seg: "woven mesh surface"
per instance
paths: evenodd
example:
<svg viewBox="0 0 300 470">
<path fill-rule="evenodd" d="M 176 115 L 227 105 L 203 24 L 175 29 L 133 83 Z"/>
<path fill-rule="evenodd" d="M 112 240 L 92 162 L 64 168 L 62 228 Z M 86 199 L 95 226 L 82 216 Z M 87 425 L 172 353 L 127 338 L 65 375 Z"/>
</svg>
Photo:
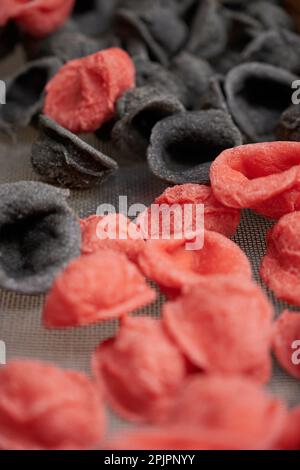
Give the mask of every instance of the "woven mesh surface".
<svg viewBox="0 0 300 470">
<path fill-rule="evenodd" d="M 79 369 L 88 373 L 91 353 L 100 342 L 114 335 L 118 326 L 116 320 L 92 326 L 62 330 L 48 331 L 42 327 L 41 314 L 44 299 L 43 296 L 26 296 L 0 290 L 0 339 L 6 342 L 8 359 L 15 357 L 27 357 L 53 361 L 62 367 Z M 96 212 L 98 204 L 105 203 L 117 204 L 119 195 L 127 195 L 129 204 L 138 203 L 150 204 L 156 196 L 160 194 L 166 186 L 150 174 L 145 164 L 123 167 L 100 187 L 92 190 L 71 192 L 70 204 L 81 218 Z M 30 147 L 37 131 L 31 128 L 21 132 L 14 143 L 5 137 L 0 138 L 0 183 L 37 179 L 30 166 Z M 242 222 L 236 235 L 235 240 L 251 259 L 255 278 L 260 282 L 258 271 L 261 258 L 265 252 L 265 233 L 271 224 L 263 218 L 245 210 Z M 291 406 L 300 402 L 300 382 L 286 375 L 275 363 L 273 377 L 269 386 L 275 393 L 287 400 Z M 136 312 L 142 315 L 159 316 L 163 300 L 160 296 L 156 303 Z M 109 433 L 128 426 L 110 413 L 110 426 Z M 278 301 L 268 292 L 278 314 L 287 305 Z M 106 150 L 95 137 L 93 136 L 88 139 L 95 147 Z M 10 70 L 12 64 L 8 62 L 0 68 L 0 72 Z"/>
</svg>

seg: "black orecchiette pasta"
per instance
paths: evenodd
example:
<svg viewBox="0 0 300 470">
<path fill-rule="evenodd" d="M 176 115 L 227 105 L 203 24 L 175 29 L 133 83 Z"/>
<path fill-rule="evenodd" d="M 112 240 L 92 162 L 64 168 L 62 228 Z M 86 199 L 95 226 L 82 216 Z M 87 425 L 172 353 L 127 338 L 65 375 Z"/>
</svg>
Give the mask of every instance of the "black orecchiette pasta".
<svg viewBox="0 0 300 470">
<path fill-rule="evenodd" d="M 177 114 L 160 121 L 153 129 L 148 150 L 148 163 L 151 170 L 156 176 L 165 181 L 176 184 L 193 183 L 209 183 L 209 169 L 212 161 L 224 150 L 242 144 L 242 139 L 239 130 L 236 128 L 228 114 L 219 110 L 209 110 L 207 111 L 196 111 Z"/>
<path fill-rule="evenodd" d="M 212 59 L 211 63 L 217 72 L 226 74 L 230 69 L 242 62 L 242 53 L 247 46 L 263 29 L 260 23 L 249 15 L 242 12 L 231 11 L 224 9 L 223 14 L 227 30 L 227 38 L 226 49 L 220 54 Z"/>
<path fill-rule="evenodd" d="M 147 46 L 151 57 L 162 64 L 167 65 L 170 57 L 176 54 L 186 41 L 187 35 L 187 28 L 185 24 L 176 14 L 172 9 L 166 7 L 153 5 L 149 4 L 148 8 L 140 11 L 136 11 L 125 9 L 118 9 L 116 16 L 116 26 L 118 34 L 123 38 L 134 37 L 142 39 Z"/>
<path fill-rule="evenodd" d="M 128 9 L 139 12 L 144 11 L 149 9 L 149 5 L 154 8 L 166 7 L 172 9 L 178 13 L 179 15 L 184 16 L 197 0 L 151 0 L 151 2 L 148 0 L 123 0 L 119 2 L 121 7 Z"/>
<path fill-rule="evenodd" d="M 188 14 L 189 10 L 193 7 L 197 0 L 169 0 L 170 3 L 172 3 L 177 12 L 183 17 Z"/>
<path fill-rule="evenodd" d="M 30 123 L 32 118 L 40 111 L 43 105 L 44 93 L 45 86 L 49 80 L 58 70 L 62 64 L 56 57 L 50 57 L 27 63 L 16 75 L 7 80 L 6 85 L 6 105 L 0 108 L 0 130 L 5 131 L 13 131 L 19 128 L 25 127 Z"/>
<path fill-rule="evenodd" d="M 31 158 L 32 165 L 35 170 L 45 181 L 65 187 L 81 189 L 87 188 L 103 182 L 118 166 L 116 162 L 95 149 L 83 141 L 77 136 L 65 129 L 49 118 L 45 116 L 41 116 L 40 121 L 40 134 L 38 140 L 33 144 Z"/>
<path fill-rule="evenodd" d="M 216 110 L 221 110 L 229 114 L 230 114 L 228 108 L 224 91 L 224 82 L 223 77 L 219 75 L 216 75 L 210 79 L 208 89 L 206 93 L 200 101 L 200 108 L 203 110 L 215 109 Z"/>
<path fill-rule="evenodd" d="M 148 50 L 146 45 L 142 39 L 137 37 L 128 37 L 127 39 L 122 42 L 126 50 L 133 59 L 135 61 L 143 60 L 144 61 L 148 61 L 149 59 L 149 55 Z"/>
<path fill-rule="evenodd" d="M 206 59 L 211 59 L 224 51 L 226 47 L 227 39 L 227 29 L 218 0 L 200 0 L 198 8 L 192 22 L 190 37 L 187 46 L 187 50 Z"/>
<path fill-rule="evenodd" d="M 43 39 L 38 41 L 30 37 L 26 38 L 25 49 L 27 56 L 30 60 L 34 60 L 45 57 L 54 56 L 58 58 L 64 63 L 70 60 L 82 57 L 95 53 L 101 49 L 109 45 L 105 40 L 101 41 L 100 40 L 88 37 L 77 30 L 76 26 L 71 21 L 69 23 L 57 31 Z"/>
<path fill-rule="evenodd" d="M 260 21 L 265 29 L 272 29 L 283 28 L 287 29 L 294 30 L 295 26 L 292 17 L 279 5 L 273 3 L 269 1 L 247 1 L 247 12 L 259 21 Z"/>
<path fill-rule="evenodd" d="M 77 0 L 75 6 L 72 18 L 76 23 L 83 34 L 94 36 L 98 35 L 109 30 L 113 17 L 116 5 L 118 0 Z"/>
<path fill-rule="evenodd" d="M 242 57 L 243 61 L 248 62 L 252 61 L 266 63 L 286 69 L 296 74 L 300 74 L 300 36 L 288 30 L 280 29 L 282 30 L 269 30 L 262 33 L 253 40 L 244 51 Z"/>
<path fill-rule="evenodd" d="M 186 86 L 180 78 L 176 74 L 157 63 L 142 59 L 135 60 L 136 74 L 136 86 L 139 87 L 149 86 L 160 90 L 165 93 L 173 95 L 176 97 L 186 106 L 188 101 L 188 91 Z"/>
<path fill-rule="evenodd" d="M 225 91 L 229 109 L 236 123 L 248 142 L 258 142 L 274 140 L 276 129 L 282 112 L 288 107 L 291 102 L 292 90 L 291 86 L 293 81 L 296 80 L 296 76 L 283 69 L 266 64 L 258 63 L 246 63 L 236 67 L 230 71 L 225 80 Z"/>
<path fill-rule="evenodd" d="M 150 87 L 141 87 L 128 92 L 124 96 L 118 103 L 119 114 L 121 118 L 114 127 L 112 133 L 112 141 L 120 150 L 126 156 L 134 160 L 138 158 L 145 158 L 152 130 L 156 123 L 165 118 L 176 113 L 184 112 L 185 108 L 177 98 Z"/>
<path fill-rule="evenodd" d="M 180 78 L 180 79 L 185 85 L 187 90 L 185 103 L 186 109 L 199 109 L 199 104 L 207 92 L 210 80 L 214 73 L 208 62 L 189 53 L 183 52 L 174 59 L 171 66 L 171 71 Z"/>
<path fill-rule="evenodd" d="M 50 288 L 55 277 L 66 265 L 72 259 L 80 255 L 80 245 L 81 237 L 79 221 L 65 200 L 69 192 L 37 182 L 24 181 L 15 183 L 0 185 L 0 287 L 22 293 L 32 294 L 44 293 Z"/>
</svg>

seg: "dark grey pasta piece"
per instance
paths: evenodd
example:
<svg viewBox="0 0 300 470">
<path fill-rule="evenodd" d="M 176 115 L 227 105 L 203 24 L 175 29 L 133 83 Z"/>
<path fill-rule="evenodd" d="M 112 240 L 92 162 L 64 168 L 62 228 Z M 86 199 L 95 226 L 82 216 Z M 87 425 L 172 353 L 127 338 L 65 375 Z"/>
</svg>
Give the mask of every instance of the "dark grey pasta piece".
<svg viewBox="0 0 300 470">
<path fill-rule="evenodd" d="M 289 141 L 300 141 L 300 109 L 299 105 L 291 105 L 282 115 L 278 126 L 276 135 L 277 135 L 278 140 Z"/>
<path fill-rule="evenodd" d="M 202 98 L 199 104 L 200 109 L 205 110 L 211 109 L 220 110 L 230 114 L 229 111 L 224 91 L 224 78 L 220 75 L 215 75 L 210 79 L 207 92 Z"/>
<path fill-rule="evenodd" d="M 123 45 L 125 49 L 133 59 L 134 61 L 139 60 L 149 60 L 149 55 L 148 50 L 146 45 L 142 39 L 135 36 L 133 37 L 128 37 L 124 42 L 123 40 Z"/>
<path fill-rule="evenodd" d="M 262 33 L 253 40 L 244 51 L 243 56 L 243 61 L 247 62 L 252 61 L 267 63 L 275 66 L 284 68 L 296 74 L 300 74 L 300 39 L 299 35 L 287 30 L 282 29 L 280 30 L 269 30 Z"/>
<path fill-rule="evenodd" d="M 183 112 L 185 109 L 181 102 L 176 97 L 161 92 L 151 87 L 142 87 L 126 93 L 123 98 L 119 101 L 118 108 L 121 119 L 115 125 L 112 132 L 112 141 L 124 156 L 133 160 L 146 158 L 146 153 L 153 127 L 162 119 L 174 114 Z"/>
<path fill-rule="evenodd" d="M 171 71 L 180 78 L 181 81 L 185 84 L 187 91 L 185 104 L 187 109 L 195 110 L 199 108 L 199 104 L 207 92 L 210 80 L 214 73 L 214 72 L 208 62 L 187 52 L 183 52 L 174 59 L 171 65 Z"/>
<path fill-rule="evenodd" d="M 92 36 L 96 36 L 109 30 L 111 26 L 116 6 L 118 0 L 77 0 L 75 6 L 72 18 L 76 23 L 80 31 L 84 34 Z"/>
<path fill-rule="evenodd" d="M 220 0 L 222 4 L 223 5 L 227 8 L 236 11 L 244 10 L 246 7 L 249 0 Z"/>
<path fill-rule="evenodd" d="M 187 50 L 206 59 L 211 59 L 217 56 L 225 50 L 227 42 L 227 32 L 226 23 L 222 15 L 222 11 L 219 2 L 216 0 L 201 0 L 195 15 L 192 21 L 190 36 L 187 45 Z"/>
<path fill-rule="evenodd" d="M 37 294 L 46 292 L 51 286 L 57 274 L 74 258 L 80 255 L 81 235 L 79 221 L 67 203 L 66 198 L 70 192 L 62 190 L 37 182 L 24 181 L 15 183 L 0 185 L 0 287 L 22 293 L 29 294 Z"/>
<path fill-rule="evenodd" d="M 142 106 L 146 103 L 154 96 L 161 94 L 161 90 L 148 86 L 142 87 L 137 87 L 124 93 L 118 101 L 116 106 L 117 116 L 118 120 L 128 116 L 142 105 Z"/>
<path fill-rule="evenodd" d="M 235 12 L 224 10 L 223 14 L 227 25 L 228 35 L 227 46 L 231 50 L 238 52 L 242 52 L 244 49 L 255 36 L 263 30 L 263 28 L 258 20 L 245 13 L 241 12 Z"/>
<path fill-rule="evenodd" d="M 227 30 L 227 38 L 226 49 L 216 57 L 211 60 L 211 63 L 214 69 L 219 73 L 226 74 L 232 68 L 242 62 L 242 53 L 247 46 L 263 29 L 260 23 L 249 15 L 242 12 L 231 11 L 224 9 L 223 14 Z"/>
<path fill-rule="evenodd" d="M 185 109 L 181 102 L 173 95 L 169 94 L 164 90 L 163 91 L 159 88 L 155 88 L 150 86 L 146 86 L 142 87 L 137 87 L 124 93 L 120 99 L 118 100 L 116 108 L 117 112 L 117 117 L 120 119 L 127 117 L 133 113 L 136 113 L 139 109 L 150 106 L 151 110 L 154 103 L 155 109 L 159 99 L 165 100 L 167 98 L 166 102 L 172 102 L 172 110 L 175 106 L 176 112 L 181 112 L 185 110 Z"/>
<path fill-rule="evenodd" d="M 88 188 L 97 184 L 100 184 L 118 168 L 117 162 L 95 149 L 86 143 L 77 136 L 65 129 L 49 118 L 45 116 L 40 116 L 40 134 L 37 140 L 32 146 L 31 160 L 33 168 L 45 181 L 65 187 L 80 189 Z"/>
<path fill-rule="evenodd" d="M 262 0 L 220 0 L 223 6 L 224 6 L 229 9 L 236 11 L 247 11 L 247 8 L 249 4 L 257 2 L 259 2 Z M 266 0 L 267 3 L 271 3 L 277 5 L 282 1 L 280 0 Z"/>
<path fill-rule="evenodd" d="M 56 57 L 51 57 L 28 63 L 12 77 L 7 80 L 6 85 L 6 105 L 0 107 L 0 130 L 10 132 L 27 126 L 35 115 L 42 109 L 44 96 L 44 89 L 47 83 L 63 64 Z"/>
<path fill-rule="evenodd" d="M 150 0 L 122 0 L 118 3 L 124 8 L 139 12 L 148 10 L 150 5 L 154 8 L 166 7 L 175 10 L 178 14 L 183 14 L 198 0 L 154 0 L 148 1 Z"/>
<path fill-rule="evenodd" d="M 122 0 L 119 2 L 119 6 L 125 9 L 131 10 L 136 12 L 147 11 L 149 7 L 149 0 Z M 159 7 L 161 3 L 164 0 L 152 0 L 151 3 L 154 7 Z"/>
<path fill-rule="evenodd" d="M 233 68 L 242 62 L 241 55 L 239 52 L 232 50 L 228 48 L 228 49 L 221 54 L 217 57 L 210 61 L 211 64 L 216 72 L 216 73 L 220 74 L 225 75 Z"/>
<path fill-rule="evenodd" d="M 258 63 L 246 63 L 236 67 L 230 71 L 225 80 L 225 93 L 229 109 L 236 123 L 248 142 L 256 142 L 271 141 L 275 139 L 275 130 L 279 122 L 281 114 L 291 104 L 292 90 L 292 83 L 297 77 L 286 70 L 266 64 Z"/>
<path fill-rule="evenodd" d="M 186 24 L 180 19 L 174 11 L 166 7 L 163 7 L 155 9 L 150 9 L 142 14 L 141 17 L 143 21 L 147 26 L 152 36 L 159 46 L 163 48 L 167 52 L 168 56 L 174 56 L 184 45 L 188 33 Z"/>
<path fill-rule="evenodd" d="M 255 18 L 260 21 L 264 28 L 271 29 L 285 28 L 286 29 L 294 30 L 295 26 L 293 18 L 280 5 L 274 4 L 268 1 L 255 1 L 257 2 L 248 1 L 247 6 L 247 12 Z"/>
<path fill-rule="evenodd" d="M 88 37 L 80 32 L 69 21 L 69 24 L 45 38 L 38 41 L 30 37 L 25 37 L 24 47 L 29 60 L 34 60 L 45 57 L 54 56 L 58 58 L 64 63 L 70 60 L 87 56 L 96 52 L 108 46 L 108 42 Z"/>
<path fill-rule="evenodd" d="M 182 80 L 175 73 L 159 64 L 151 61 L 138 58 L 135 62 L 136 72 L 136 83 L 137 87 L 149 86 L 160 90 L 165 93 L 176 96 L 185 106 L 188 104 L 188 91 L 186 86 Z"/>
<path fill-rule="evenodd" d="M 178 114 L 167 118 L 159 122 L 153 129 L 148 150 L 148 163 L 151 171 L 159 178 L 170 183 L 176 184 L 193 183 L 209 183 L 209 171 L 211 163 L 221 152 L 229 148 L 243 144 L 239 130 L 236 128 L 228 114 L 219 110 L 209 110 L 207 111 L 197 111 Z"/>
<path fill-rule="evenodd" d="M 155 60 L 164 65 L 168 65 L 169 58 L 176 54 L 185 43 L 187 36 L 187 28 L 185 24 L 176 14 L 172 9 L 164 7 L 155 7 L 150 4 L 147 10 L 136 11 L 125 9 L 119 9 L 116 14 L 116 29 L 118 34 L 123 39 L 131 38 L 133 37 L 142 39 L 147 46 L 150 56 Z"/>
<path fill-rule="evenodd" d="M 177 13 L 183 17 L 185 17 L 195 4 L 198 1 L 196 0 L 169 0 L 169 4 L 177 11 Z"/>
</svg>

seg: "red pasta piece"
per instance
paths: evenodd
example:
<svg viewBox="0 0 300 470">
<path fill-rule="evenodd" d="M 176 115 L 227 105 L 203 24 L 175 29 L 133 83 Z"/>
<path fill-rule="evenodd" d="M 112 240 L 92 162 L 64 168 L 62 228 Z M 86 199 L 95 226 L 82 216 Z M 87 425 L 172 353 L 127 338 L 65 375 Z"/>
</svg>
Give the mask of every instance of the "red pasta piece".
<svg viewBox="0 0 300 470">
<path fill-rule="evenodd" d="M 184 230 L 198 231 L 197 222 L 197 206 L 204 205 L 204 225 L 207 230 L 215 231 L 223 234 L 229 237 L 233 236 L 240 222 L 240 210 L 229 208 L 221 204 L 214 196 L 209 186 L 194 184 L 185 184 L 168 188 L 164 193 L 155 200 L 153 204 L 143 213 L 139 217 L 138 222 L 144 234 L 146 239 L 155 238 L 162 238 L 166 231 L 172 235 L 179 233 L 184 233 Z M 164 207 L 166 209 L 170 208 L 170 218 L 164 216 L 164 212 L 159 211 Z"/>
<path fill-rule="evenodd" d="M 46 88 L 46 96 L 44 108 L 44 113 L 64 127 L 75 133 L 84 132 L 92 132 L 101 127 L 104 123 L 112 118 L 117 100 L 125 91 L 133 87 L 135 83 L 135 68 L 132 60 L 124 50 L 117 48 L 111 48 L 79 59 L 73 60 L 64 65 L 55 76 L 51 79 Z"/>
<path fill-rule="evenodd" d="M 123 319 L 119 332 L 116 337 L 101 344 L 96 351 L 93 357 L 93 367 L 94 375 L 100 380 L 101 388 L 104 387 L 106 397 L 113 409 L 123 418 L 138 422 L 147 421 L 152 422 L 163 421 L 167 415 L 174 396 L 187 374 L 186 362 L 179 350 L 169 337 L 159 320 L 148 318 L 128 318 Z"/>
<path fill-rule="evenodd" d="M 273 348 L 276 358 L 283 368 L 285 370 L 291 375 L 300 380 L 300 312 L 291 312 L 286 309 L 276 321 L 274 326 L 273 343 Z"/>
<path fill-rule="evenodd" d="M 26 360 L 15 360 L 0 369 L 0 450 L 48 450 L 91 449 L 99 445 L 105 432 L 105 417 L 103 403 L 96 391 L 94 384 L 82 373 L 60 369 L 50 364 Z"/>
<path fill-rule="evenodd" d="M 267 238 L 268 248 L 267 253 L 263 259 L 261 265 L 260 273 L 263 280 L 274 292 L 278 298 L 285 300 L 294 305 L 300 305 L 300 244 L 299 240 L 300 220 L 300 212 L 296 212 L 286 215 L 280 219 L 276 225 L 268 232 Z"/>
<path fill-rule="evenodd" d="M 212 431 L 228 433 L 232 438 L 232 446 L 237 445 L 241 449 L 267 449 L 273 446 L 281 432 L 288 412 L 283 402 L 267 393 L 264 389 L 253 382 L 241 376 L 215 376 L 197 375 L 186 383 L 174 404 L 173 416 L 170 420 L 173 424 L 191 427 L 208 429 Z"/>
<path fill-rule="evenodd" d="M 227 206 L 238 209 L 245 208 L 250 208 L 263 215 L 277 219 L 290 212 L 300 209 L 300 142 L 268 142 L 241 146 L 224 151 L 212 164 L 210 176 L 212 188 L 215 196 L 220 202 Z"/>
<path fill-rule="evenodd" d="M 224 236 L 216 232 L 204 231 L 204 247 L 196 250 L 187 250 L 187 240 L 149 240 L 146 244 L 145 250 L 139 254 L 139 264 L 145 275 L 156 282 L 167 292 L 171 292 L 175 295 L 179 294 L 184 286 L 197 283 L 204 276 L 211 276 L 217 274 L 241 274 L 251 279 L 251 269 L 250 264 L 246 256 L 242 251 L 235 243 Z"/>
<path fill-rule="evenodd" d="M 150 303 L 155 299 L 156 293 L 147 283 L 134 264 L 130 262 L 124 254 L 107 249 L 92 255 L 81 257 L 70 263 L 66 269 L 59 275 L 47 297 L 44 309 L 44 322 L 47 327 L 67 327 L 85 325 L 123 316 L 132 311 Z"/>
<path fill-rule="evenodd" d="M 281 434 L 276 444 L 275 448 L 281 450 L 300 450 L 300 405 L 290 411 L 287 417 Z"/>
<path fill-rule="evenodd" d="M 235 276 L 212 276 L 207 278 L 203 277 L 196 285 L 185 288 L 183 295 L 176 300 L 165 304 L 163 310 L 163 316 L 166 327 L 176 342 L 192 363 L 207 372 L 230 374 L 243 374 L 259 382 L 265 382 L 270 378 L 271 368 L 270 348 L 271 344 L 273 310 L 262 290 L 248 278 Z"/>
<path fill-rule="evenodd" d="M 0 21 L 0 26 L 4 26 L 11 20 L 15 21 L 23 31 L 36 38 L 41 38 L 48 35 L 56 30 L 63 25 L 71 13 L 76 0 L 1 0 Z"/>
<path fill-rule="evenodd" d="M 89 217 L 85 219 L 81 220 L 82 242 L 81 251 L 83 255 L 87 254 L 91 254 L 106 248 L 112 249 L 126 254 L 130 260 L 135 261 L 138 255 L 144 248 L 145 243 L 141 234 L 136 225 L 127 218 L 121 214 L 110 214 L 104 217 L 95 215 Z"/>
</svg>

